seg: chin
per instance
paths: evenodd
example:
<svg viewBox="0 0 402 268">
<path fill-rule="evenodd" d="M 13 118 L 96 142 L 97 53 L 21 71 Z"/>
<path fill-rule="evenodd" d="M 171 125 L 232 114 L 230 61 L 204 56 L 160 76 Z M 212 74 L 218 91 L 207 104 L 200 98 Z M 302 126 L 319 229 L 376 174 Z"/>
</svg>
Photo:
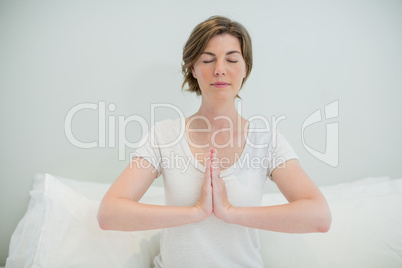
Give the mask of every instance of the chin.
<svg viewBox="0 0 402 268">
<path fill-rule="evenodd" d="M 215 89 L 210 89 L 206 91 L 202 91 L 202 98 L 204 98 L 209 101 L 224 101 L 235 100 L 237 95 L 239 91 L 234 91 L 233 89 L 223 88 L 213 88 Z"/>
<path fill-rule="evenodd" d="M 217 94 L 213 96 L 210 96 L 212 100 L 217 101 L 222 101 L 220 102 L 229 101 L 234 101 L 236 98 L 236 93 L 235 95 L 231 94 Z"/>
</svg>

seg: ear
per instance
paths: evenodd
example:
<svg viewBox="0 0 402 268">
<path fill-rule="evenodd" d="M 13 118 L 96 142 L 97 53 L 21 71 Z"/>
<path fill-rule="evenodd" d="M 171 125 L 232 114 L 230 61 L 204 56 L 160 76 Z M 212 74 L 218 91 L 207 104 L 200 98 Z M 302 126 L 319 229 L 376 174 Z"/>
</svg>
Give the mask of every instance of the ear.
<svg viewBox="0 0 402 268">
<path fill-rule="evenodd" d="M 192 74 L 195 79 L 197 79 L 196 74 L 193 66 L 191 70 L 192 72 Z"/>
</svg>

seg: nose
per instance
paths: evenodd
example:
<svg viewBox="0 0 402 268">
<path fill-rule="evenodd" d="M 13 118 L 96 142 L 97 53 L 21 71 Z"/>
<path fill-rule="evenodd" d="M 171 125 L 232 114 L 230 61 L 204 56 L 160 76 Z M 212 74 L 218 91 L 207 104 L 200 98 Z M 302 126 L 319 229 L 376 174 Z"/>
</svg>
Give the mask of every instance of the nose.
<svg viewBox="0 0 402 268">
<path fill-rule="evenodd" d="M 215 67 L 215 71 L 214 72 L 215 76 L 221 76 L 226 74 L 226 70 L 224 62 L 222 60 L 218 60 L 216 63 Z"/>
</svg>

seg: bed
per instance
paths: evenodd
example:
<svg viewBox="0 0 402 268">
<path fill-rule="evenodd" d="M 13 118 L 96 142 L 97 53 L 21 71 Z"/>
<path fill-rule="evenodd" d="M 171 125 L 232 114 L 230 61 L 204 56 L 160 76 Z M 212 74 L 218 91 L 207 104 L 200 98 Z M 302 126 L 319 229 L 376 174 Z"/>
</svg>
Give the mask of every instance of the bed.
<svg viewBox="0 0 402 268">
<path fill-rule="evenodd" d="M 27 211 L 18 224 L 11 238 L 9 254 L 6 263 L 6 268 L 35 267 L 126 267 L 137 268 L 152 267 L 152 260 L 159 251 L 160 230 L 133 232 L 104 231 L 99 228 L 96 218 L 97 208 L 102 197 L 110 185 L 57 177 L 50 174 L 38 174 L 34 179 Z M 265 267 L 351 267 L 355 268 L 364 267 L 402 267 L 402 179 L 391 179 L 387 177 L 363 178 L 352 182 L 320 187 L 330 204 L 333 217 L 333 222 L 329 233 L 299 234 L 286 234 L 259 230 L 261 251 Z M 164 204 L 163 187 L 153 185 L 141 200 L 153 204 Z M 266 193 L 263 197 L 262 205 L 273 205 L 287 202 L 280 193 Z"/>
</svg>

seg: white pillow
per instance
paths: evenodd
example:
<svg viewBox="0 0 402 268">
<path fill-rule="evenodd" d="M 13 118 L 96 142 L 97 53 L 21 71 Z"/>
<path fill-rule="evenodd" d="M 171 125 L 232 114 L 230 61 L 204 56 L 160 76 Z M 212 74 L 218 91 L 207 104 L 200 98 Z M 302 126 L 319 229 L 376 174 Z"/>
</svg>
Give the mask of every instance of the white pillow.
<svg viewBox="0 0 402 268">
<path fill-rule="evenodd" d="M 131 267 L 150 267 L 154 257 L 158 254 L 160 230 L 154 230 L 138 232 L 128 232 L 102 231 L 97 224 L 96 214 L 101 198 L 110 185 L 85 182 L 56 178 L 47 174 L 43 176 L 36 176 L 27 212 L 18 225 L 11 239 L 9 256 L 6 263 L 6 267 Z M 141 201 L 157 204 L 163 204 L 163 188 L 152 186 Z M 68 186 L 78 188 L 81 193 L 79 193 Z M 83 194 L 93 197 L 92 200 Z"/>
<path fill-rule="evenodd" d="M 111 185 L 58 178 L 48 174 L 36 176 L 27 212 L 18 225 L 11 239 L 9 256 L 5 267 L 151 267 L 152 259 L 159 253 L 159 230 L 139 232 L 116 232 L 99 230 L 96 220 L 96 213 L 100 200 Z M 269 267 L 402 267 L 402 239 L 401 232 L 402 220 L 400 215 L 402 210 L 402 179 L 394 180 L 387 178 L 369 178 L 363 180 L 331 186 L 321 187 L 328 200 L 333 216 L 333 223 L 330 231 L 325 234 L 287 234 L 264 231 L 260 231 L 261 249 L 264 264 Z M 163 204 L 163 188 L 152 186 L 141 200 L 143 203 Z M 282 194 L 264 194 L 263 205 L 287 203 Z"/>
<path fill-rule="evenodd" d="M 101 200 L 101 199 L 109 188 L 110 184 L 80 181 L 57 177 L 54 177 L 48 174 L 37 174 L 34 179 L 32 190 L 29 192 L 31 197 L 28 206 L 28 208 L 23 218 L 21 219 L 12 235 L 10 243 L 9 257 L 7 261 L 21 264 L 25 263 L 27 259 L 32 259 L 36 251 L 36 249 L 41 232 L 41 228 L 44 218 L 44 205 L 45 183 L 46 177 L 52 177 L 66 184 L 79 193 L 93 200 Z M 15 265 L 18 267 L 23 267 L 20 265 Z"/>
<path fill-rule="evenodd" d="M 326 198 L 329 203 L 345 200 L 353 198 L 360 197 L 383 195 L 402 192 L 402 179 L 396 179 L 392 180 L 388 177 L 369 177 L 363 179 L 332 185 L 320 187 L 320 189 Z M 262 205 L 275 205 L 288 203 L 284 196 L 280 193 L 272 193 L 268 194 L 263 194 Z"/>
<path fill-rule="evenodd" d="M 289 234 L 264 231 L 259 231 L 263 261 L 266 267 L 292 267 L 296 268 L 341 267 L 402 267 L 402 179 L 396 180 L 382 180 L 374 182 L 365 183 L 361 181 L 323 188 L 323 192 L 330 196 L 328 200 L 331 209 L 333 220 L 330 232 L 323 234 Z M 276 203 L 285 203 L 284 198 L 278 195 L 265 196 L 265 205 Z"/>
</svg>

